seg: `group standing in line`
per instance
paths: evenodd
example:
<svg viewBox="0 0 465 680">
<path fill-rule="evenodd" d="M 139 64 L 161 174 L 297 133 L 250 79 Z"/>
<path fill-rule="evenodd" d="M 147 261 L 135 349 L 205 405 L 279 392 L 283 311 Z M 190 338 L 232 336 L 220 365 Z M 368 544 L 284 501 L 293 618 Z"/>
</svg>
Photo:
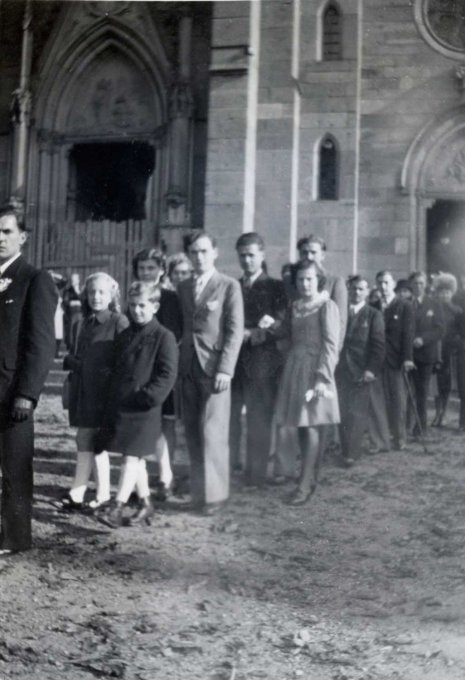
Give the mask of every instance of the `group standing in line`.
<svg viewBox="0 0 465 680">
<path fill-rule="evenodd" d="M 250 486 L 295 482 L 286 502 L 293 506 L 305 505 L 315 491 L 322 457 L 327 447 L 339 441 L 341 464 L 350 468 L 361 454 L 364 434 L 368 431 L 375 449 L 406 449 L 410 435 L 424 437 L 427 429 L 427 398 L 433 373 L 437 378 L 435 426 L 442 426 L 455 366 L 460 397 L 465 389 L 465 311 L 454 299 L 458 283 L 450 273 L 437 276 L 434 295 L 429 294 L 427 275 L 417 271 L 400 285 L 389 270 L 378 272 L 374 291 L 364 275 L 336 276 L 325 269 L 326 243 L 314 234 L 298 241 L 298 262 L 283 266 L 281 281 L 267 274 L 264 240 L 255 231 L 241 235 L 235 244 L 242 275 L 238 281 L 217 271 L 215 264 L 219 253 L 215 239 L 205 231 L 193 231 L 186 242 L 186 251 L 167 260 L 157 247 L 139 252 L 133 263 L 133 280 L 121 312 L 118 283 L 104 271 L 89 275 L 81 292 L 75 279 L 65 293 L 70 315 L 65 327 L 68 410 L 71 425 L 77 427 L 77 460 L 73 482 L 59 503 L 62 510 L 93 513 L 111 528 L 149 523 L 154 512 L 145 458 L 156 454 L 161 475 L 157 498 L 210 515 L 222 510 L 230 495 L 230 473 L 244 469 L 244 483 Z M 1 550 L 7 554 L 29 548 L 32 492 L 32 413 L 56 348 L 52 322 L 58 301 L 51 277 L 27 265 L 20 254 L 26 235 L 18 211 L 12 206 L 0 213 L 0 323 L 2 361 L 0 365 L 0 442 L 3 478 Z M 190 494 L 186 497 L 173 495 L 173 461 L 176 444 L 175 417 L 183 419 L 190 462 Z M 111 500 L 109 451 L 123 455 L 116 498 Z M 138 496 L 139 507 L 130 517 L 126 509 L 132 492 Z M 96 498 L 87 502 L 86 493 L 92 472 L 95 478 Z M 241 430 L 245 421 L 247 431 L 245 451 L 241 451 Z M 465 409 L 461 406 L 460 427 L 465 428 Z M 12 446 L 24 452 L 13 461 Z"/>
</svg>

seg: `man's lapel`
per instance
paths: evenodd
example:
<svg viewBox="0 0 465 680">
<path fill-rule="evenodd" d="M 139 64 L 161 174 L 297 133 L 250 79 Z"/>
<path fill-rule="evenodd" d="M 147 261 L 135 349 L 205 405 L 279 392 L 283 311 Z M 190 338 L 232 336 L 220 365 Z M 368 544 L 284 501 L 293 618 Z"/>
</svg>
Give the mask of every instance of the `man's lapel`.
<svg viewBox="0 0 465 680">
<path fill-rule="evenodd" d="M 218 273 L 215 271 L 203 289 L 200 295 L 198 300 L 194 303 L 196 310 L 200 309 L 206 301 L 210 298 L 217 287 L 218 283 Z"/>
</svg>

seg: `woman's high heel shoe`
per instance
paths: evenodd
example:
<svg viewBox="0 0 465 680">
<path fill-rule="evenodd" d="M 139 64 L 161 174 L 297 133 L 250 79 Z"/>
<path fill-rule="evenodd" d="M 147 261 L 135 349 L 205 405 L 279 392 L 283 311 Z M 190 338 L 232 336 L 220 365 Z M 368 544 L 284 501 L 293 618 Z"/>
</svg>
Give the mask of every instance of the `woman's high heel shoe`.
<svg viewBox="0 0 465 680">
<path fill-rule="evenodd" d="M 151 523 L 151 519 L 154 514 L 155 510 L 150 498 L 145 498 L 141 500 L 140 507 L 138 511 L 134 516 L 130 518 L 129 523 L 130 526 L 139 526 L 143 524 L 150 525 Z"/>
<path fill-rule="evenodd" d="M 304 490 L 298 487 L 288 500 L 287 503 L 288 505 L 296 507 L 305 505 L 308 502 L 315 491 L 316 487 L 316 483 L 313 483 L 308 490 Z"/>
</svg>

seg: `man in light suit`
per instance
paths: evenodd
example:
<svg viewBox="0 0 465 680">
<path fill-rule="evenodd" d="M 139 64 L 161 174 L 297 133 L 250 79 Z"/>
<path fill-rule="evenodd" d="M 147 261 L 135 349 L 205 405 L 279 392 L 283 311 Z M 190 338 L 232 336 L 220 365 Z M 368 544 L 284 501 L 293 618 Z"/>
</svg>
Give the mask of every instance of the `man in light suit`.
<svg viewBox="0 0 465 680">
<path fill-rule="evenodd" d="M 367 425 L 367 415 L 370 396 L 370 384 L 376 380 L 380 380 L 385 351 L 384 322 L 381 312 L 366 304 L 370 289 L 367 280 L 361 276 L 353 276 L 350 281 L 349 296 L 350 303 L 348 323 L 344 343 L 336 373 L 337 386 L 341 413 L 341 425 L 340 430 L 343 461 L 348 467 L 359 457 L 363 435 Z"/>
<path fill-rule="evenodd" d="M 246 405 L 247 438 L 245 464 L 245 483 L 260 486 L 265 484 L 271 439 L 271 427 L 278 381 L 282 363 L 282 355 L 278 349 L 274 338 L 267 329 L 271 323 L 284 317 L 286 306 L 286 299 L 282 282 L 272 278 L 264 271 L 265 247 L 263 239 L 255 232 L 249 232 L 241 235 L 236 243 L 236 249 L 243 274 L 240 281 L 244 301 L 245 323 L 244 338 L 232 385 L 231 429 L 230 434 L 231 461 L 233 470 L 240 462 L 241 422 L 242 407 Z"/>
<path fill-rule="evenodd" d="M 241 290 L 238 281 L 218 272 L 214 266 L 218 253 L 215 240 L 204 231 L 194 231 L 187 242 L 188 252 L 193 265 L 194 277 L 181 283 L 178 289 L 183 316 L 183 332 L 180 357 L 180 368 L 183 416 L 190 459 L 192 503 L 208 514 L 213 513 L 227 501 L 229 493 L 229 438 L 231 383 L 242 342 L 244 329 L 244 317 Z"/>
<path fill-rule="evenodd" d="M 31 548 L 31 529 L 33 478 L 32 464 L 34 447 L 33 412 L 55 353 L 54 317 L 57 304 L 57 291 L 52 279 L 47 272 L 38 270 L 27 263 L 20 253 L 27 237 L 22 217 L 22 211 L 16 205 L 9 205 L 0 209 L 0 457 L 2 476 L 2 491 L 0 556 L 5 556 Z"/>
</svg>

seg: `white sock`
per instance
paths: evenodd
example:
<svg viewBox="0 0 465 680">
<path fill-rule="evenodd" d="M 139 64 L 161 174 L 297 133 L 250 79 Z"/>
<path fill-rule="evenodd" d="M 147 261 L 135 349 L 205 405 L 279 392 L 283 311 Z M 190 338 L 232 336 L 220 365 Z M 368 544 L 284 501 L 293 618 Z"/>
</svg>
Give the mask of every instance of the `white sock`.
<svg viewBox="0 0 465 680">
<path fill-rule="evenodd" d="M 150 492 L 149 481 L 146 463 L 145 459 L 139 459 L 139 465 L 138 474 L 136 484 L 136 490 L 137 494 L 140 499 L 145 499 L 150 497 Z"/>
<path fill-rule="evenodd" d="M 94 470 L 96 486 L 96 501 L 99 503 L 107 502 L 110 498 L 110 463 L 108 451 L 104 451 L 94 456 Z"/>
<path fill-rule="evenodd" d="M 70 491 L 70 495 L 74 502 L 79 503 L 83 503 L 84 495 L 86 491 L 91 474 L 94 456 L 92 452 L 86 451 L 77 451 L 77 459 L 74 480 Z"/>
<path fill-rule="evenodd" d="M 166 439 L 162 434 L 157 443 L 157 457 L 159 468 L 159 474 L 160 482 L 164 484 L 168 488 L 171 484 L 173 479 L 173 475 L 170 461 L 168 445 L 167 444 Z"/>
<path fill-rule="evenodd" d="M 127 503 L 130 495 L 134 489 L 138 478 L 139 468 L 139 458 L 132 456 L 124 456 L 123 463 L 121 470 L 118 489 L 116 497 L 116 502 Z"/>
</svg>

